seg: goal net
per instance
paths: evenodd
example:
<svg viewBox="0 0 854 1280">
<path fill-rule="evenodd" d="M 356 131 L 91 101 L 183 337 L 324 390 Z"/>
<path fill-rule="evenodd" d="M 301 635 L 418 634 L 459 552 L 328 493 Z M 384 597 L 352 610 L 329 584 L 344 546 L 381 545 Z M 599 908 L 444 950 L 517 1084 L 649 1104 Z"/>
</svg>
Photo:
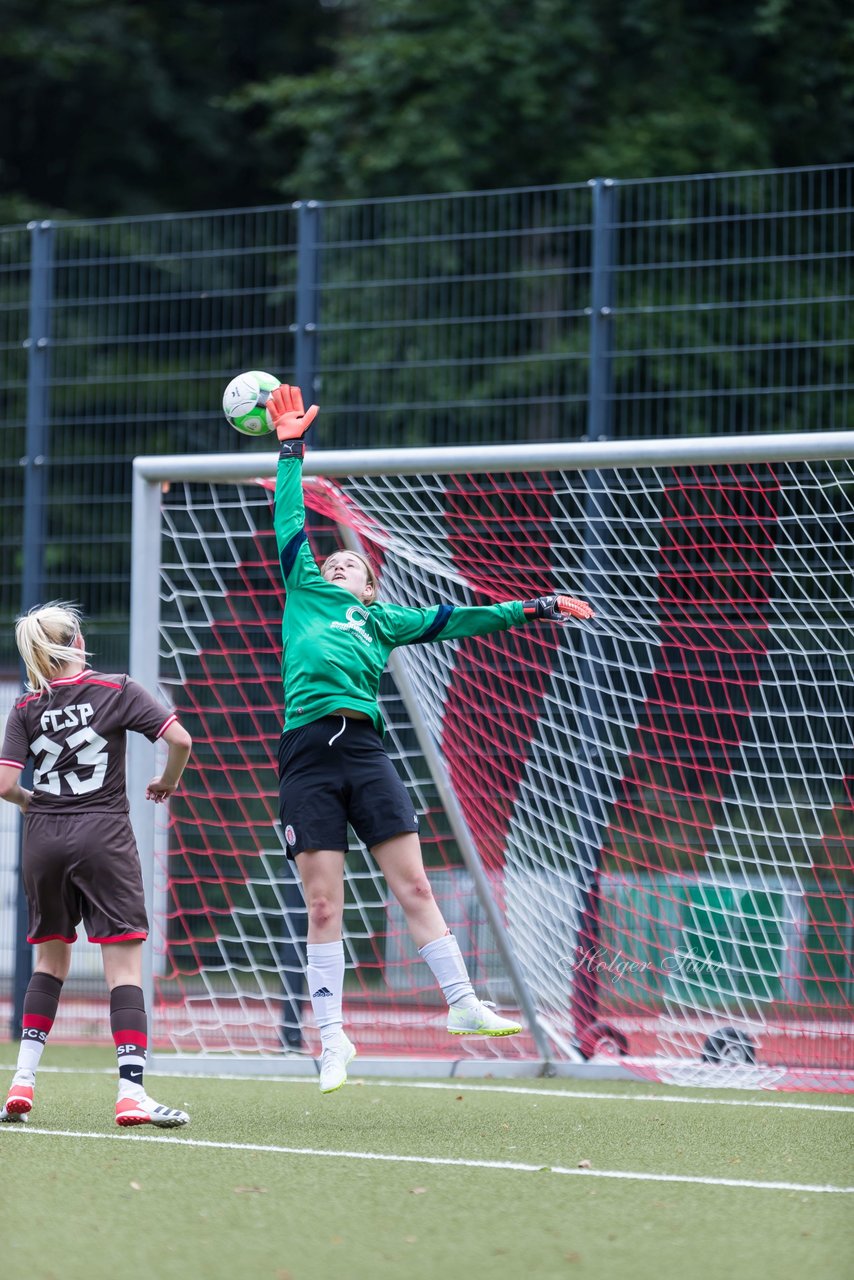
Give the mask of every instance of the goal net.
<svg viewBox="0 0 854 1280">
<path fill-rule="evenodd" d="M 479 994 L 526 1021 L 525 1034 L 496 1041 L 447 1037 L 443 1003 L 369 854 L 352 837 L 346 872 L 345 1017 L 364 1063 L 425 1060 L 431 1070 L 465 1056 L 489 1070 L 624 1068 L 636 1075 L 677 1082 L 838 1089 L 854 1084 L 852 854 L 854 850 L 854 583 L 854 436 L 836 435 L 455 450 L 309 454 L 304 468 L 309 537 L 318 559 L 342 543 L 365 548 L 379 568 L 382 597 L 407 604 L 478 604 L 563 590 L 588 598 L 597 612 L 592 623 L 532 624 L 493 636 L 400 649 L 380 689 L 389 749 L 414 798 L 434 894 L 460 943 Z M 137 459 L 134 549 L 133 675 L 160 686 L 195 739 L 193 758 L 160 830 L 139 810 L 153 887 L 153 1043 L 172 1052 L 270 1067 L 319 1050 L 303 979 L 305 906 L 278 828 L 276 750 L 281 725 L 280 632 L 283 597 L 270 508 L 273 455 Z"/>
</svg>

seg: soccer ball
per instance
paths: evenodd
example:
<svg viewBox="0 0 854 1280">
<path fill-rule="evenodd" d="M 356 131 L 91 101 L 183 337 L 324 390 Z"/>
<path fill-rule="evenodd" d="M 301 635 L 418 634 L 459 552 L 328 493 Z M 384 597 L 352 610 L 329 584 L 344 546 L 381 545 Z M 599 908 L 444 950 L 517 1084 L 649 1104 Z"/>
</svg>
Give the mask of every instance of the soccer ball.
<svg viewBox="0 0 854 1280">
<path fill-rule="evenodd" d="M 273 430 L 267 414 L 266 404 L 271 392 L 280 385 L 279 379 L 263 371 L 253 370 L 241 374 L 230 381 L 223 395 L 223 411 L 229 424 L 243 434 L 250 436 L 262 436 Z"/>
</svg>

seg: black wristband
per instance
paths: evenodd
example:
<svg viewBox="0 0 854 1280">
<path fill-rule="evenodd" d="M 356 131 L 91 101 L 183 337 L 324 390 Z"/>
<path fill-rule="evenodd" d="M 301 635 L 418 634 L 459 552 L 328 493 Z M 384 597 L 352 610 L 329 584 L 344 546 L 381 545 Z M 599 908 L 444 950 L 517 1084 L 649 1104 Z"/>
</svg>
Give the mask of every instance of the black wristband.
<svg viewBox="0 0 854 1280">
<path fill-rule="evenodd" d="M 279 454 L 279 460 L 294 458 L 303 459 L 305 451 L 305 443 L 304 439 L 300 438 L 299 439 L 285 440 L 281 442 L 281 446 Z"/>
<path fill-rule="evenodd" d="M 526 617 L 541 620 L 555 621 L 560 619 L 560 614 L 556 606 L 557 597 L 552 594 L 523 602 L 523 609 Z"/>
</svg>

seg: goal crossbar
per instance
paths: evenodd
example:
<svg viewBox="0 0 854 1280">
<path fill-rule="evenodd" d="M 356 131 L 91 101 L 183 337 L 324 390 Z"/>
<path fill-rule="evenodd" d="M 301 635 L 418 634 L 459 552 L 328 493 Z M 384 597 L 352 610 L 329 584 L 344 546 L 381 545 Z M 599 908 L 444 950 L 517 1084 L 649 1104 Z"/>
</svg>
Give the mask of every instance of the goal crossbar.
<svg viewBox="0 0 854 1280">
<path fill-rule="evenodd" d="M 329 476 L 438 473 L 459 474 L 497 470 L 512 472 L 550 468 L 581 470 L 612 468 L 846 459 L 854 456 L 854 432 L 833 431 L 815 433 L 588 442 L 536 443 L 521 445 L 353 450 L 308 450 L 304 463 L 305 474 Z M 143 482 L 242 480 L 275 475 L 277 453 L 139 455 L 133 462 L 134 476 Z"/>
</svg>

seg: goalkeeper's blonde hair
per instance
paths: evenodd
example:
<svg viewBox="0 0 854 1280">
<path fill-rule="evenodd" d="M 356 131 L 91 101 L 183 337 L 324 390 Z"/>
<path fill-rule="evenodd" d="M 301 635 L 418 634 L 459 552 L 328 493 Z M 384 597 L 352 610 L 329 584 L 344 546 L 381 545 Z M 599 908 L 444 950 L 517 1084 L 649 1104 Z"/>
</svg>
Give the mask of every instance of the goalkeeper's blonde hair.
<svg viewBox="0 0 854 1280">
<path fill-rule="evenodd" d="M 67 663 L 85 659 L 87 650 L 72 646 L 81 631 L 81 612 L 75 604 L 61 601 L 53 601 L 43 606 L 37 606 L 18 618 L 15 627 L 16 644 L 26 670 L 28 691 L 41 694 L 49 690 L 50 682 Z"/>
</svg>

